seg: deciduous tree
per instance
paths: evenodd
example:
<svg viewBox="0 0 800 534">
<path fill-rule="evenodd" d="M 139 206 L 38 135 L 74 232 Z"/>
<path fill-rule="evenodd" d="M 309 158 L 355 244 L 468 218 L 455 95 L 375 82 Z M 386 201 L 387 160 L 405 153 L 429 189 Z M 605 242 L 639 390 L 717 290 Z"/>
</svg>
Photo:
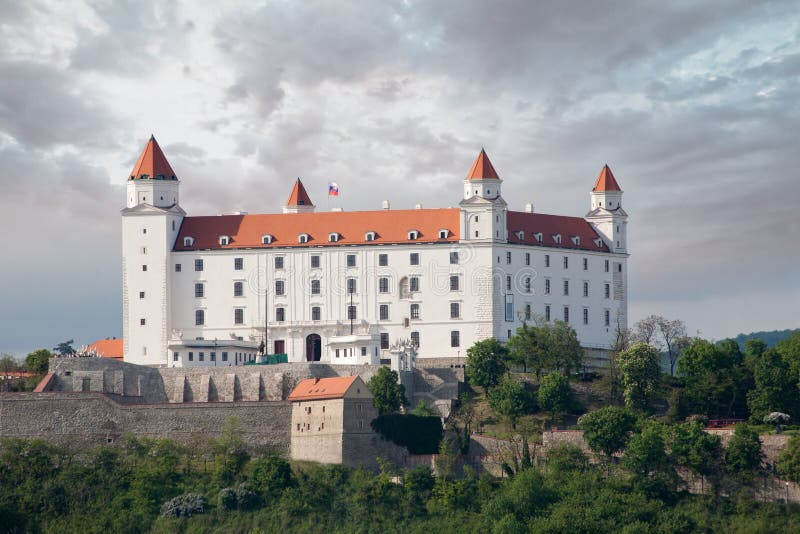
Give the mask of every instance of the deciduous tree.
<svg viewBox="0 0 800 534">
<path fill-rule="evenodd" d="M 490 389 L 488 393 L 489 406 L 497 413 L 507 418 L 512 426 L 514 429 L 519 416 L 531 410 L 532 399 L 530 394 L 522 384 L 510 377 L 506 376 L 502 380 L 499 385 Z"/>
<path fill-rule="evenodd" d="M 48 349 L 38 349 L 26 355 L 25 366 L 29 371 L 37 373 L 46 373 L 48 370 L 50 357 L 51 359 L 53 355 Z"/>
<path fill-rule="evenodd" d="M 565 411 L 569 408 L 572 398 L 571 390 L 567 378 L 557 372 L 552 372 L 541 379 L 537 393 L 537 397 L 539 408 L 548 412 L 551 414 L 551 420 L 555 420 L 557 414 Z"/>
<path fill-rule="evenodd" d="M 380 367 L 374 376 L 371 377 L 367 384 L 373 396 L 373 404 L 380 414 L 385 414 L 397 412 L 406 404 L 405 391 L 405 386 L 399 383 L 399 378 L 398 373 L 386 367 Z"/>
<path fill-rule="evenodd" d="M 655 348 L 642 342 L 638 342 L 620 354 L 616 360 L 622 375 L 625 403 L 628 408 L 638 410 L 646 410 L 649 406 L 649 402 L 656 390 L 659 382 L 661 373 L 658 361 L 659 355 Z"/>
<path fill-rule="evenodd" d="M 486 388 L 490 388 L 498 384 L 503 374 L 507 369 L 505 361 L 508 353 L 507 349 L 497 340 L 493 338 L 489 338 L 477 342 L 467 350 L 467 356 L 465 373 L 471 384 Z"/>
<path fill-rule="evenodd" d="M 674 375 L 674 368 L 677 360 L 681 353 L 681 349 L 685 349 L 688 345 L 686 338 L 686 327 L 684 322 L 678 319 L 673 320 L 669 320 L 663 317 L 656 316 L 658 331 L 666 348 L 670 364 L 670 375 Z"/>
<path fill-rule="evenodd" d="M 585 414 L 579 421 L 579 426 L 584 432 L 584 439 L 591 450 L 598 453 L 602 453 L 610 460 L 614 453 L 621 451 L 627 443 L 634 428 L 635 418 L 628 410 L 613 406 L 607 406 Z"/>
</svg>

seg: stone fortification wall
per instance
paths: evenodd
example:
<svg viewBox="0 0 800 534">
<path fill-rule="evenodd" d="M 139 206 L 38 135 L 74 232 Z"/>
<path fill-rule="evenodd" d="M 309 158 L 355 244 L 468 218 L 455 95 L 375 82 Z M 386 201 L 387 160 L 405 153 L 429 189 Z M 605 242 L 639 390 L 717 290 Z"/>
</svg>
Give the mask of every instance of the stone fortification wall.
<svg viewBox="0 0 800 534">
<path fill-rule="evenodd" d="M 101 393 L 50 392 L 46 393 L 17 393 L 0 395 L 0 437 L 40 438 L 59 443 L 85 445 L 114 443 L 125 433 L 129 432 L 140 437 L 170 438 L 183 443 L 190 443 L 198 436 L 205 438 L 218 436 L 229 417 L 238 417 L 245 434 L 245 441 L 251 446 L 266 446 L 277 450 L 288 451 L 289 439 L 290 406 L 288 402 L 256 402 L 169 404 L 122 404 Z"/>
</svg>

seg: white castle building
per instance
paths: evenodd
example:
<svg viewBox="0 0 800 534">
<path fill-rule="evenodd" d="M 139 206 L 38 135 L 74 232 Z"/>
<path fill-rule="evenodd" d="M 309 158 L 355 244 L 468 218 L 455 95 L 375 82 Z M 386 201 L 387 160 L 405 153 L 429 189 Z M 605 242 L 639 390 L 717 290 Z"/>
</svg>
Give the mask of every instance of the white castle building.
<svg viewBox="0 0 800 534">
<path fill-rule="evenodd" d="M 505 342 L 523 322 L 565 320 L 575 329 L 583 347 L 600 355 L 611 346 L 616 325 L 627 326 L 627 216 L 622 207 L 622 191 L 608 166 L 603 167 L 590 194 L 591 209 L 585 217 L 538 214 L 529 203 L 523 211 L 511 211 L 501 194 L 502 181 L 482 149 L 464 181 L 459 208 L 395 210 L 385 201 L 381 210 L 318 212 L 298 178 L 281 214 L 242 214 L 189 217 L 180 206 L 178 178 L 152 136 L 127 180 L 127 206 L 122 211 L 124 361 L 153 366 L 239 365 L 256 359 L 264 345 L 268 354 L 286 354 L 289 362 L 308 361 L 349 364 L 387 360 L 391 348 L 403 343 L 416 347 L 416 358 L 464 358 L 472 343 L 492 336 Z"/>
</svg>

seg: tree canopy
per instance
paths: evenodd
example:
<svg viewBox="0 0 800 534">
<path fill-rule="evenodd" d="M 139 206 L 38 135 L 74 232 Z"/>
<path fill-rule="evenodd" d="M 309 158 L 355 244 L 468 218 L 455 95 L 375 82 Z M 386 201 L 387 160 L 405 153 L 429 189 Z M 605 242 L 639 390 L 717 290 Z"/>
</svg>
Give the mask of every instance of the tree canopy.
<svg viewBox="0 0 800 534">
<path fill-rule="evenodd" d="M 49 361 L 53 355 L 48 349 L 38 349 L 26 355 L 25 366 L 29 371 L 37 373 L 47 373 L 49 366 Z"/>
<path fill-rule="evenodd" d="M 477 342 L 467 350 L 467 354 L 465 374 L 471 384 L 486 388 L 490 388 L 497 385 L 500 381 L 501 377 L 506 370 L 506 360 L 508 353 L 507 349 L 500 342 L 494 338 L 489 338 Z"/>
<path fill-rule="evenodd" d="M 635 418 L 628 410 L 613 406 L 607 406 L 585 414 L 579 421 L 579 426 L 584 432 L 584 438 L 591 450 L 602 453 L 609 458 L 615 453 L 621 451 L 627 443 L 634 428 Z"/>
<path fill-rule="evenodd" d="M 660 380 L 661 372 L 658 361 L 659 357 L 658 351 L 653 347 L 642 342 L 638 342 L 619 354 L 617 358 L 617 364 L 622 374 L 625 404 L 628 408 L 636 410 L 644 410 L 648 409 L 650 401 L 655 392 Z"/>
<path fill-rule="evenodd" d="M 373 396 L 373 404 L 380 414 L 386 414 L 399 411 L 401 407 L 406 404 L 405 393 L 405 386 L 399 383 L 398 373 L 386 367 L 380 367 L 376 373 L 370 379 L 367 384 Z"/>
<path fill-rule="evenodd" d="M 545 376 L 541 379 L 537 393 L 537 397 L 539 408 L 550 413 L 553 419 L 556 415 L 569 409 L 572 399 L 572 395 L 568 380 L 561 374 L 557 372 L 552 372 Z"/>
</svg>

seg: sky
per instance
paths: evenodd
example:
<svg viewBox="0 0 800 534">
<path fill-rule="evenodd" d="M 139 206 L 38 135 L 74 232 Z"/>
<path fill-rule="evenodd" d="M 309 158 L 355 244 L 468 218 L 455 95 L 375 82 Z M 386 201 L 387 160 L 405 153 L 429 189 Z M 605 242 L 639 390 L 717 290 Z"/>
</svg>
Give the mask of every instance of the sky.
<svg viewBox="0 0 800 534">
<path fill-rule="evenodd" d="M 181 204 L 190 215 L 279 211 L 297 177 L 303 180 L 313 201 L 324 210 L 328 181 L 339 183 L 343 209 L 378 209 L 385 198 L 396 208 L 455 206 L 460 199 L 462 182 L 480 148 L 484 146 L 503 181 L 503 195 L 515 211 L 531 201 L 537 212 L 581 216 L 589 211 L 589 192 L 603 164 L 609 164 L 625 192 L 623 204 L 629 215 L 629 309 L 631 323 L 651 313 L 684 320 L 690 333 L 718 339 L 744 332 L 800 327 L 800 4 L 796 1 L 546 2 L 542 1 L 186 2 L 114 1 L 90 3 L 0 0 L 0 352 L 22 354 L 72 338 L 79 345 L 122 333 L 120 216 L 125 180 L 152 132 L 181 180 Z"/>
</svg>

